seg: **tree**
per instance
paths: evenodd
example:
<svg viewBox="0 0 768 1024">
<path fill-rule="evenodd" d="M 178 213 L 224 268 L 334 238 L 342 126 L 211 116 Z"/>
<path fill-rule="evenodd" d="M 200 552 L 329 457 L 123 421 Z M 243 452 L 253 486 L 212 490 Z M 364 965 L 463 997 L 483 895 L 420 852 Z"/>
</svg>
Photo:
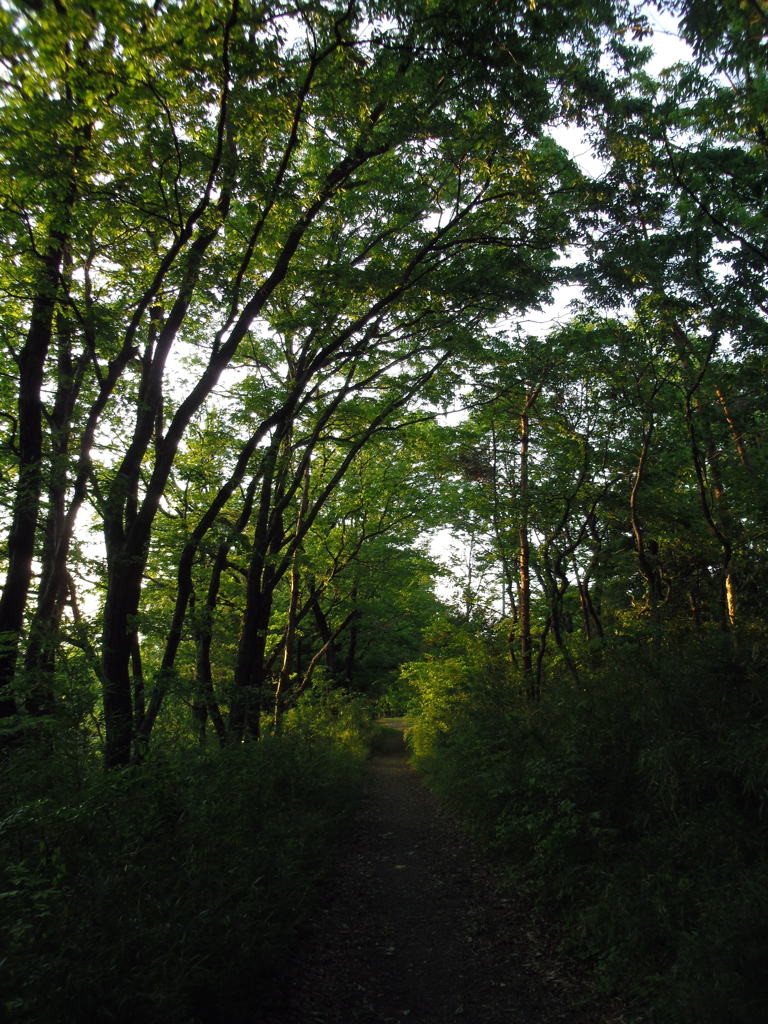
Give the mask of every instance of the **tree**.
<svg viewBox="0 0 768 1024">
<path fill-rule="evenodd" d="M 390 13 L 385 31 L 374 8 L 317 4 L 298 13 L 274 6 L 267 12 L 239 0 L 214 4 L 206 16 L 182 4 L 110 3 L 96 13 L 88 4 L 43 4 L 38 12 L 11 8 L 4 14 L 8 81 L 15 99 L 5 115 L 25 118 L 44 94 L 61 96 L 80 146 L 61 147 L 82 162 L 77 191 L 43 193 L 34 225 L 65 222 L 56 211 L 78 203 L 66 247 L 67 288 L 53 304 L 47 287 L 46 337 L 35 349 L 35 374 L 53 378 L 55 369 L 47 358 L 55 308 L 60 308 L 59 377 L 73 367 L 73 384 L 61 396 L 58 415 L 78 427 L 51 437 L 49 464 L 57 466 L 48 500 L 51 540 L 27 662 L 37 673 L 43 645 L 53 652 L 63 607 L 62 584 L 75 523 L 85 500 L 94 500 L 103 523 L 108 573 L 101 644 L 108 764 L 121 764 L 130 756 L 137 709 L 132 705 L 130 663 L 136 649 L 142 582 L 161 504 L 187 431 L 204 412 L 223 373 L 255 356 L 262 373 L 269 370 L 270 331 L 288 329 L 297 337 L 291 384 L 266 390 L 254 436 L 264 439 L 284 435 L 319 374 L 370 372 L 382 337 L 404 344 L 429 328 L 433 352 L 454 350 L 459 339 L 481 320 L 526 304 L 553 281 L 552 259 L 569 238 L 575 172 L 560 150 L 537 135 L 566 105 L 585 110 L 584 75 L 599 78 L 599 26 L 614 19 L 612 7 L 596 5 L 594 25 L 569 10 L 509 3 L 503 11 L 470 10 L 447 2 L 426 15 L 405 5 Z M 34 426 L 19 463 L 19 493 L 39 495 L 13 514 L 28 527 L 13 533 L 9 567 L 28 567 L 41 482 L 21 483 L 23 466 L 41 464 Z M 9 650 L 17 651 L 28 584 L 7 588 Z M 10 196 L 3 209 L 18 245 L 24 244 L 29 203 Z M 52 136 L 42 131 L 26 150 L 28 165 L 36 164 Z M 169 380 L 182 349 L 189 353 L 187 383 Z M 50 276 L 59 273 L 58 249 L 47 244 Z M 247 644 L 241 650 L 239 678 L 249 675 Z M 35 95 L 27 89 L 26 67 L 34 68 Z M 125 444 L 116 442 L 115 424 L 127 427 Z"/>
</svg>

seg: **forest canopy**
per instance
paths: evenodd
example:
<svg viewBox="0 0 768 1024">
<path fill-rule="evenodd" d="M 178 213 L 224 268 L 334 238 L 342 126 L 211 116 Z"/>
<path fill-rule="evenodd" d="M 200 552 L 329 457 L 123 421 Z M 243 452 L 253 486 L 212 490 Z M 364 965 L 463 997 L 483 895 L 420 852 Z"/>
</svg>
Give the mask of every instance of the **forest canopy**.
<svg viewBox="0 0 768 1024">
<path fill-rule="evenodd" d="M 692 57 L 652 78 L 646 71 L 654 10 L 621 3 L 311 3 L 59 2 L 2 5 L 2 437 L 4 586 L 0 608 L 2 714 L 11 733 L 57 717 L 100 737 L 108 766 L 142 758 L 167 700 L 189 706 L 199 735 L 211 721 L 222 740 L 258 736 L 262 719 L 308 685 L 317 664 L 337 680 L 364 687 L 357 650 L 420 587 L 407 660 L 429 611 L 429 566 L 408 547 L 439 525 L 470 535 L 478 563 L 502 598 L 512 658 L 519 657 L 523 689 L 537 699 L 549 650 L 578 677 L 570 635 L 593 641 L 629 629 L 757 629 L 765 574 L 765 148 L 764 8 L 762 3 L 671 4 Z M 544 339 L 526 334 L 523 320 L 565 284 L 578 287 L 579 307 Z M 570 125 L 587 139 L 601 169 L 590 177 L 555 138 Z M 390 649 L 373 687 L 391 681 L 398 654 Z M 457 402 L 466 410 L 452 425 L 438 414 Z"/>
</svg>

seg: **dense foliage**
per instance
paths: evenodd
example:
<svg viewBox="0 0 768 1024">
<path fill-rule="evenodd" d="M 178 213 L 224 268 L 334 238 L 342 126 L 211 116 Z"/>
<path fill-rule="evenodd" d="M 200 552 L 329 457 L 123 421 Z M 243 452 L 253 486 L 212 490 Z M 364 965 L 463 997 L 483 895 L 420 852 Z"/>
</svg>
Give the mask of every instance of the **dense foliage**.
<svg viewBox="0 0 768 1024">
<path fill-rule="evenodd" d="M 268 964 L 276 928 L 318 862 L 312 850 L 347 805 L 351 770 L 338 745 L 363 753 L 370 707 L 415 714 L 414 745 L 423 767 L 501 849 L 516 874 L 564 914 L 570 936 L 652 1019 L 750 1023 L 768 1012 L 758 953 L 765 947 L 766 635 L 768 447 L 766 403 L 768 146 L 765 0 L 659 0 L 652 6 L 621 0 L 314 0 L 301 4 L 244 0 L 0 0 L 0 528 L 0 753 L 8 1014 L 34 1020 L 44 999 L 61 1020 L 87 1019 L 96 989 L 114 991 L 104 1019 L 120 1019 L 132 998 L 146 1016 L 180 1014 L 223 972 L 237 989 L 236 946 Z M 442 528 L 463 541 L 454 597 L 440 602 L 427 538 Z M 663 17 L 687 44 L 684 59 L 652 75 L 652 23 Z M 566 286 L 575 304 L 543 333 L 530 334 L 530 319 Z"/>
<path fill-rule="evenodd" d="M 616 23 L 612 5 L 598 1 L 579 13 L 512 2 L 495 9 L 452 4 L 255 5 L 249 2 L 90 2 L 49 0 L 37 10 L 8 2 L 0 12 L 5 99 L 0 110 L 7 173 L 0 202 L 4 232 L 4 459 L 7 580 L 0 603 L 2 713 L 6 719 L 54 713 L 72 646 L 81 647 L 100 688 L 106 762 L 111 767 L 142 759 L 166 697 L 182 685 L 198 714 L 235 739 L 258 736 L 277 664 L 293 665 L 299 618 L 313 613 L 325 645 L 346 626 L 331 622 L 325 592 L 369 538 L 386 532 L 395 546 L 412 540 L 425 522 L 403 518 L 407 487 L 418 487 L 419 461 L 402 463 L 402 443 L 383 458 L 401 461 L 391 472 L 367 466 L 375 505 L 357 511 L 351 485 L 340 486 L 364 448 L 447 400 L 464 365 L 478 356 L 486 322 L 535 302 L 557 282 L 556 257 L 575 236 L 578 169 L 541 130 L 568 110 L 580 117 L 602 72 L 600 30 Z M 314 560 L 312 536 L 326 541 L 321 515 L 346 524 Z"/>
<path fill-rule="evenodd" d="M 268 997 L 273 974 L 290 951 L 297 925 L 311 906 L 317 884 L 328 870 L 328 858 L 357 798 L 362 757 L 370 738 L 370 710 L 340 693 L 332 699 L 300 701 L 282 736 L 217 751 L 173 750 L 149 764 L 108 774 L 95 772 L 84 752 L 57 750 L 55 760 L 31 766 L 18 751 L 10 760 L 14 775 L 3 780 L 4 818 L 0 826 L 3 962 L 0 990 L 4 1019 L 25 1022 L 233 1021 L 248 1018 Z"/>
<path fill-rule="evenodd" d="M 525 886 L 562 930 L 570 951 L 595 967 L 600 985 L 627 1001 L 630 1020 L 751 1024 L 763 1017 L 768 1000 L 763 963 L 766 936 L 764 911 L 767 893 L 765 795 L 768 784 L 768 718 L 762 669 L 735 662 L 728 642 L 715 636 L 684 644 L 673 638 L 651 647 L 623 637 L 608 643 L 599 665 L 585 648 L 573 657 L 582 678 L 578 689 L 564 668 L 548 680 L 547 693 L 534 707 L 524 698 L 498 646 L 455 628 L 438 636 L 440 653 L 407 669 L 416 721 L 410 736 L 417 762 L 438 790 L 498 853 L 515 887 Z"/>
</svg>

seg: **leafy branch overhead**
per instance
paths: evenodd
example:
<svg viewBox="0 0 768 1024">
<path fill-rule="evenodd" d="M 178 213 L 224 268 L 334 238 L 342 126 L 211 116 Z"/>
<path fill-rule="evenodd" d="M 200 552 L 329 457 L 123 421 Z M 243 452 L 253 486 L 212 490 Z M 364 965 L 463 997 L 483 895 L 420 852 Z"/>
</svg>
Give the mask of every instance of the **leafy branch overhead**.
<svg viewBox="0 0 768 1024">
<path fill-rule="evenodd" d="M 577 610 L 587 639 L 621 629 L 627 615 L 649 615 L 658 629 L 671 606 L 736 629 L 762 554 L 764 426 L 759 397 L 765 327 L 764 133 L 761 5 L 722 8 L 719 44 L 696 3 L 669 3 L 657 13 L 622 3 L 313 3 L 301 6 L 215 0 L 206 4 L 40 0 L 37 5 L 6 3 L 0 13 L 1 136 L 6 172 L 0 185 L 3 374 L 4 586 L 0 607 L 2 710 L 11 723 L 57 713 L 72 648 L 89 650 L 92 691 L 109 767 L 145 758 L 156 723 L 184 699 L 229 740 L 260 735 L 262 713 L 281 714 L 292 684 L 317 657 L 339 674 L 344 642 L 353 652 L 343 678 L 360 681 L 354 663 L 374 620 L 352 615 L 363 598 L 366 557 L 388 529 L 393 560 L 440 526 L 468 536 L 473 555 L 463 606 L 506 621 L 509 658 L 520 665 L 531 700 L 541 695 L 552 641 L 575 682 L 581 676 L 569 634 Z M 647 70 L 653 19 L 675 14 L 692 57 L 653 78 Z M 527 322 L 566 285 L 580 298 L 578 313 L 543 339 L 526 335 Z M 591 177 L 557 140 L 576 131 L 601 162 Z M 683 572 L 694 560 L 697 586 L 687 590 Z"/>
<path fill-rule="evenodd" d="M 8 175 L 2 205 L 10 279 L 6 290 L 31 316 L 26 341 L 7 332 L 8 352 L 19 352 L 19 453 L 16 497 L 8 511 L 13 540 L 0 626 L 9 639 L 2 675 L 8 687 L 19 662 L 27 603 L 34 600 L 31 566 L 38 512 L 47 508 L 46 548 L 26 659 L 44 692 L 56 659 L 58 627 L 66 605 L 65 573 L 77 524 L 94 508 L 102 523 L 106 575 L 101 640 L 108 763 L 129 759 L 138 714 L 131 695 L 131 659 L 158 515 L 190 431 L 231 386 L 250 410 L 236 473 L 198 530 L 201 539 L 248 471 L 248 459 L 261 459 L 257 535 L 267 537 L 281 489 L 272 452 L 306 415 L 318 415 L 317 396 L 333 403 L 375 387 L 377 375 L 409 367 L 426 385 L 449 353 L 470 352 L 484 321 L 535 302 L 554 284 L 553 262 L 573 236 L 568 214 L 579 193 L 578 174 L 560 149 L 538 136 L 575 91 L 549 85 L 569 70 L 599 75 L 599 35 L 586 27 L 573 36 L 573 21 L 511 3 L 504 12 L 471 12 L 447 4 L 430 11 L 316 4 L 299 11 L 234 2 L 199 11 L 177 4 L 60 5 L 2 11 Z M 260 688 L 245 641 L 234 672 L 244 693 Z M 257 597 L 259 622 L 269 616 L 271 586 Z M 572 40 L 568 59 L 557 43 L 566 30 Z M 469 38 L 485 38 L 481 54 L 464 45 Z M 22 146 L 11 125 L 30 125 Z"/>
</svg>

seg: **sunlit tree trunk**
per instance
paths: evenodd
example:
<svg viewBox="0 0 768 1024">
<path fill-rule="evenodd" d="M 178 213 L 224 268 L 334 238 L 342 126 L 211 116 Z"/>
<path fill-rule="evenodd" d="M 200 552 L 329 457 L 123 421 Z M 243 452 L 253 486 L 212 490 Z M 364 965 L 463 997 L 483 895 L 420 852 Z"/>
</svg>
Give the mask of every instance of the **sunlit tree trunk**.
<svg viewBox="0 0 768 1024">
<path fill-rule="evenodd" d="M 531 625 L 531 586 L 529 520 L 529 466 L 530 424 L 529 411 L 533 401 L 529 391 L 519 420 L 520 440 L 519 452 L 520 456 L 519 488 L 520 512 L 518 534 L 519 559 L 518 602 L 518 614 L 520 638 L 520 651 L 523 687 L 529 699 L 533 701 L 538 698 L 538 688 L 534 679 Z"/>
<path fill-rule="evenodd" d="M 735 527 L 725 494 L 719 457 L 706 410 L 699 398 L 699 391 L 707 363 L 700 370 L 694 365 L 691 341 L 679 324 L 675 324 L 672 331 L 687 379 L 687 391 L 685 399 L 685 413 L 692 460 L 697 481 L 702 512 L 710 530 L 718 542 L 722 552 L 721 570 L 723 583 L 724 625 L 729 631 L 735 627 L 737 619 L 737 591 L 735 577 L 733 542 Z M 715 385 L 715 392 L 742 466 L 750 468 L 749 458 L 726 403 L 722 391 Z M 697 434 L 697 423 L 703 439 L 704 453 L 700 450 Z"/>
<path fill-rule="evenodd" d="M 753 473 L 753 467 L 750 459 L 749 452 L 742 433 L 739 429 L 728 405 L 722 388 L 716 385 L 715 388 L 715 393 L 727 424 L 731 438 L 741 464 L 750 474 Z"/>
<path fill-rule="evenodd" d="M 723 582 L 723 595 L 725 611 L 724 626 L 730 630 L 736 625 L 737 611 L 733 559 L 733 546 L 727 528 L 730 518 L 723 496 L 723 487 L 716 454 L 711 446 L 709 452 L 709 475 L 712 481 L 711 486 L 708 479 L 705 458 L 699 447 L 694 422 L 692 395 L 686 396 L 685 410 L 692 460 L 697 481 L 701 508 L 707 525 L 719 543 L 722 553 L 721 571 Z"/>
</svg>

